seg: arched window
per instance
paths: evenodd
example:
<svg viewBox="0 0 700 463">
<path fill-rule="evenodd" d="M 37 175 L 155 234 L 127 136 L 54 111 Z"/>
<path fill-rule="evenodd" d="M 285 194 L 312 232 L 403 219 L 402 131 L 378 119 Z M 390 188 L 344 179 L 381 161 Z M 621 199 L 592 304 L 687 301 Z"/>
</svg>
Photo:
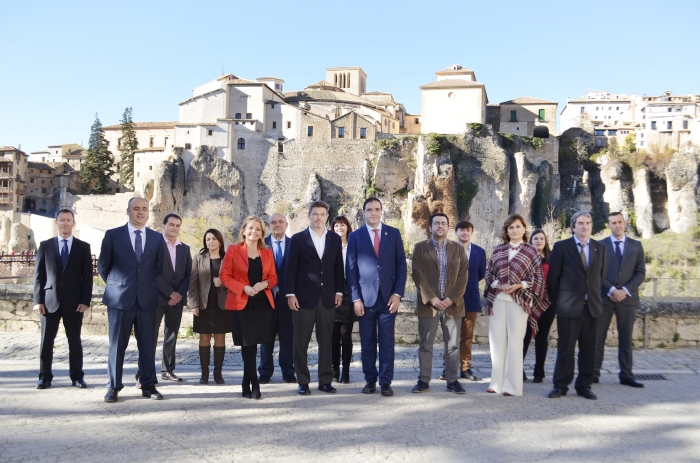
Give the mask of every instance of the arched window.
<svg viewBox="0 0 700 463">
<path fill-rule="evenodd" d="M 334 75 L 334 86 L 338 87 L 338 76 L 336 72 Z"/>
<path fill-rule="evenodd" d="M 237 142 L 237 148 L 240 150 L 244 150 L 245 148 L 245 139 L 243 138 L 239 138 Z"/>
<path fill-rule="evenodd" d="M 341 74 L 340 79 L 341 83 L 340 87 L 343 88 L 345 88 L 345 75 L 343 74 Z"/>
<path fill-rule="evenodd" d="M 350 75 L 348 72 L 347 77 L 347 86 L 349 89 L 350 85 Z"/>
<path fill-rule="evenodd" d="M 533 136 L 539 138 L 549 138 L 549 131 L 547 126 L 536 126 L 533 132 Z"/>
</svg>

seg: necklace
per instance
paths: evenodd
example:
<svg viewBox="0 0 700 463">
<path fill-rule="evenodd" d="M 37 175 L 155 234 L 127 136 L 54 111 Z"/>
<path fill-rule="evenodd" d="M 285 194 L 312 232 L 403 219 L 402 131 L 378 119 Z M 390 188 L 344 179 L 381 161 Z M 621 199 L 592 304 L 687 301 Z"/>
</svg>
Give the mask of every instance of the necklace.
<svg viewBox="0 0 700 463">
<path fill-rule="evenodd" d="M 522 246 L 523 242 L 522 241 L 516 245 L 515 246 L 510 243 L 509 242 L 509 247 L 510 249 L 515 251 L 519 250 Z"/>
</svg>

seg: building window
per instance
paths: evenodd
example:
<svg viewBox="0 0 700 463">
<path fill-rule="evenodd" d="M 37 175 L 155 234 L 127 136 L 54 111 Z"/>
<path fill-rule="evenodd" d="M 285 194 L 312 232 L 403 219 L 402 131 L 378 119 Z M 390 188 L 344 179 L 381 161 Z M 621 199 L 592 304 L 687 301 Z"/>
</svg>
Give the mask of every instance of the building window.
<svg viewBox="0 0 700 463">
<path fill-rule="evenodd" d="M 154 145 L 154 138 L 152 135 L 149 139 L 149 147 L 153 147 Z"/>
<path fill-rule="evenodd" d="M 239 138 L 237 142 L 237 148 L 240 150 L 244 150 L 245 148 L 245 139 L 243 138 Z"/>
<path fill-rule="evenodd" d="M 152 166 L 149 166 L 149 170 L 152 170 Z"/>
<path fill-rule="evenodd" d="M 207 131 L 207 135 L 210 136 L 212 136 L 213 132 L 213 130 L 212 129 L 208 129 Z"/>
<path fill-rule="evenodd" d="M 667 107 L 667 112 L 672 112 L 672 108 L 670 106 L 668 109 Z"/>
<path fill-rule="evenodd" d="M 308 126 L 307 129 L 307 136 L 311 137 L 312 135 L 313 137 L 313 126 Z"/>
<path fill-rule="evenodd" d="M 585 113 L 585 107 L 582 106 L 580 109 L 580 113 Z"/>
<path fill-rule="evenodd" d="M 34 183 L 35 179 L 33 178 L 31 178 L 30 181 L 30 183 Z"/>
<path fill-rule="evenodd" d="M 667 121 L 667 130 L 672 130 L 673 126 L 672 123 L 673 125 L 672 121 Z"/>
<path fill-rule="evenodd" d="M 360 128 L 360 137 L 361 139 L 365 139 L 366 137 L 366 128 Z"/>
<path fill-rule="evenodd" d="M 273 121 L 272 124 L 272 128 L 275 129 L 276 129 L 276 121 Z"/>
<path fill-rule="evenodd" d="M 685 120 L 683 122 L 683 129 L 686 130 L 688 129 L 688 122 L 689 121 Z"/>
<path fill-rule="evenodd" d="M 233 118 L 237 119 L 241 119 L 241 113 L 235 113 L 235 117 Z"/>
<path fill-rule="evenodd" d="M 164 136 L 164 146 L 167 146 L 168 138 L 170 138 L 166 136 L 165 138 Z"/>
<path fill-rule="evenodd" d="M 517 120 L 517 111 L 515 110 L 511 110 L 510 115 L 510 122 L 516 122 Z"/>
<path fill-rule="evenodd" d="M 109 147 L 110 142 L 108 141 L 106 141 L 106 146 Z"/>
<path fill-rule="evenodd" d="M 597 108 L 594 110 L 598 111 L 599 109 L 599 107 L 595 107 Z"/>
<path fill-rule="evenodd" d="M 246 119 L 252 119 L 252 113 L 246 113 Z"/>
<path fill-rule="evenodd" d="M 656 130 L 656 121 L 651 121 L 651 128 L 652 130 Z"/>
<path fill-rule="evenodd" d="M 117 143 L 117 147 L 120 148 L 121 148 L 121 142 L 122 138 L 118 138 Z"/>
<path fill-rule="evenodd" d="M 191 144 L 189 143 L 185 143 L 185 149 L 190 150 L 191 148 Z"/>
<path fill-rule="evenodd" d="M 603 130 L 595 130 L 594 133 L 595 136 L 603 136 L 605 131 Z"/>
<path fill-rule="evenodd" d="M 539 113 L 538 116 L 540 121 L 544 121 L 545 119 L 545 111 L 544 109 L 540 109 L 538 113 Z"/>
<path fill-rule="evenodd" d="M 610 136 L 617 135 L 617 131 L 615 130 L 608 130 L 608 136 Z"/>
<path fill-rule="evenodd" d="M 41 190 L 43 194 L 44 192 L 44 194 L 47 193 L 47 189 L 46 188 L 42 188 Z"/>
<path fill-rule="evenodd" d="M 344 127 L 338 127 L 338 138 L 344 138 Z"/>
<path fill-rule="evenodd" d="M 597 146 L 600 146 L 598 147 L 602 146 L 602 138 L 597 138 Z"/>
<path fill-rule="evenodd" d="M 278 90 L 280 89 L 280 85 L 277 83 L 275 83 L 275 89 Z M 274 105 L 273 106 L 274 108 Z"/>
<path fill-rule="evenodd" d="M 283 143 L 279 142 L 278 143 L 278 153 L 283 153 Z"/>
<path fill-rule="evenodd" d="M 291 121 L 288 121 L 287 124 L 287 128 L 290 129 L 292 125 Z"/>
<path fill-rule="evenodd" d="M 419 118 L 414 118 L 414 124 L 419 124 Z"/>
<path fill-rule="evenodd" d="M 275 105 L 275 103 L 271 103 L 271 109 L 274 109 Z"/>
</svg>

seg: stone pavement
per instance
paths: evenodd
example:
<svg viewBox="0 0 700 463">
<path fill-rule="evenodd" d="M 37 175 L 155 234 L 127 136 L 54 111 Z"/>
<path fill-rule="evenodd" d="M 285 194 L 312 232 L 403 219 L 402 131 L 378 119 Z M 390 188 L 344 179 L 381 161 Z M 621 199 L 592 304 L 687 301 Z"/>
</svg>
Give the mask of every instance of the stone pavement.
<svg viewBox="0 0 700 463">
<path fill-rule="evenodd" d="M 117 404 L 104 404 L 107 345 L 106 336 L 84 336 L 86 390 L 69 387 L 66 341 L 57 337 L 53 388 L 41 391 L 34 389 L 38 373 L 38 333 L 0 332 L 0 462 L 64 461 L 157 462 L 301 461 L 356 462 L 386 461 L 435 462 L 455 461 L 486 462 L 525 461 L 568 462 L 696 462 L 700 460 L 700 394 L 697 387 L 700 370 L 700 349 L 635 350 L 635 373 L 667 373 L 668 381 L 647 381 L 645 389 L 637 390 L 617 384 L 615 348 L 606 350 L 605 374 L 594 388 L 600 400 L 590 401 L 574 396 L 547 400 L 554 354 L 550 349 L 547 376 L 543 384 L 525 383 L 523 398 L 486 394 L 487 380 L 463 382 L 468 394 L 460 396 L 446 392 L 442 381 L 438 381 L 439 361 L 435 361 L 430 393 L 410 394 L 418 370 L 416 346 L 398 346 L 393 398 L 360 395 L 363 379 L 357 353 L 352 368 L 350 385 L 336 385 L 339 393 L 328 396 L 313 388 L 311 397 L 296 396 L 294 386 L 282 382 L 278 371 L 271 384 L 262 386 L 263 400 L 257 401 L 240 398 L 241 361 L 238 349 L 228 346 L 223 386 L 199 386 L 197 342 L 191 338 L 178 340 L 179 362 L 177 372 L 187 380 L 183 383 L 159 383 L 166 400 L 153 401 L 139 397 L 141 392 L 131 386 L 136 368 L 135 342 L 130 343 L 125 370 L 125 387 Z M 489 349 L 476 345 L 475 369 L 483 379 L 490 375 Z M 532 351 L 525 362 L 531 365 Z"/>
</svg>

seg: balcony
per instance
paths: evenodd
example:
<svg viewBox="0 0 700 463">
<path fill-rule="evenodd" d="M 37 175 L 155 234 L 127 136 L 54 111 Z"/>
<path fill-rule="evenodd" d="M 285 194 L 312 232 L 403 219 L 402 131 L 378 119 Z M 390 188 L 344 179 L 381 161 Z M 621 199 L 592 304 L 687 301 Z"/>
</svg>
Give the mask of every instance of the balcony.
<svg viewBox="0 0 700 463">
<path fill-rule="evenodd" d="M 12 173 L 8 172 L 0 172 L 0 179 L 9 178 L 13 178 Z"/>
<path fill-rule="evenodd" d="M 10 188 L 8 187 L 0 187 L 0 194 L 10 194 L 12 192 Z"/>
</svg>

